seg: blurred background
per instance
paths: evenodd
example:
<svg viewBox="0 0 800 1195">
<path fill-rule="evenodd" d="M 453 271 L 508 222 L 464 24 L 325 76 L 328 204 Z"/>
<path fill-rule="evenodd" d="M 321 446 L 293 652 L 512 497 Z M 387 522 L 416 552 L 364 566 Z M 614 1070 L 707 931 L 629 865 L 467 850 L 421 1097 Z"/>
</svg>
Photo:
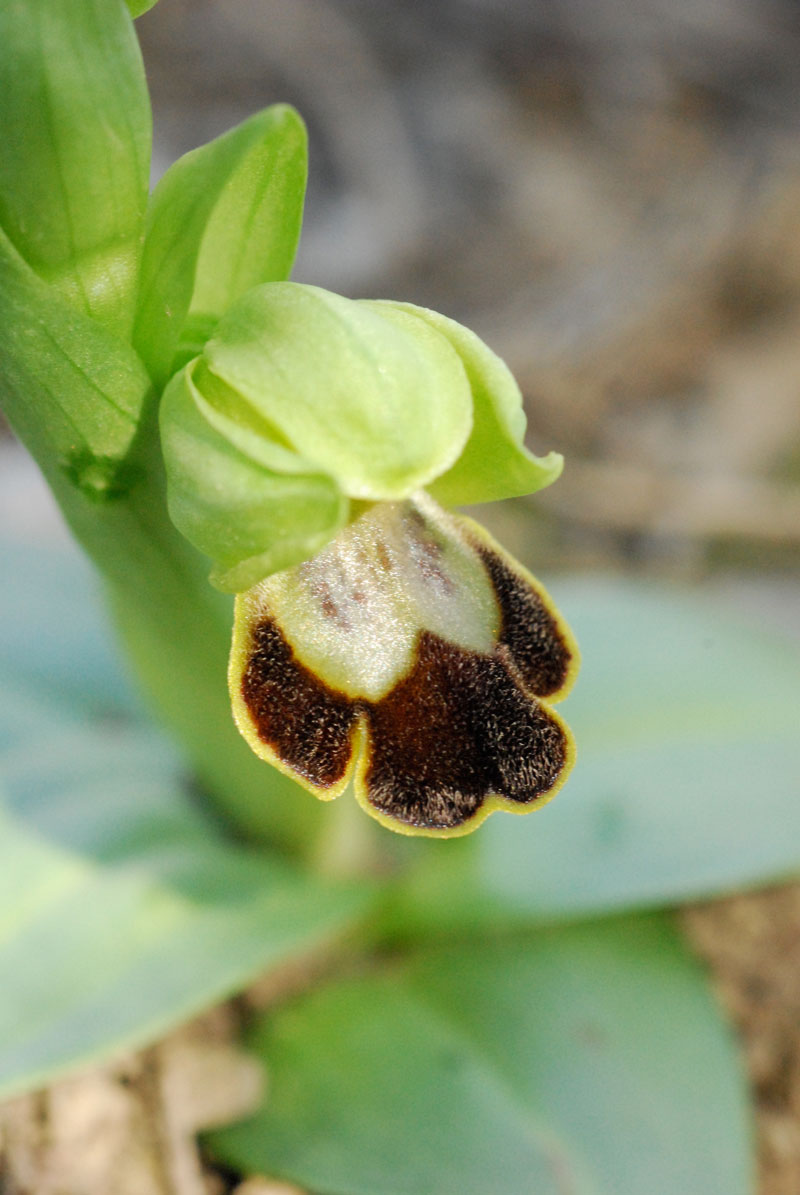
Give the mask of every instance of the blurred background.
<svg viewBox="0 0 800 1195">
<path fill-rule="evenodd" d="M 156 137 L 154 179 L 177 157 L 269 102 L 294 102 L 310 126 L 311 170 L 305 231 L 294 277 L 357 297 L 391 297 L 433 307 L 473 327 L 510 364 L 525 392 L 531 449 L 565 454 L 564 478 L 538 496 L 489 508 L 482 517 L 510 549 L 535 570 L 610 570 L 687 581 L 762 620 L 800 635 L 800 7 L 788 0 L 273 0 L 164 0 L 137 23 L 153 95 Z M 762 975 L 762 996 L 729 995 L 751 1028 L 750 1063 L 762 1104 L 764 1191 L 790 1195 L 800 1190 L 800 983 L 800 896 L 786 889 L 775 905 L 753 896 L 696 929 L 723 974 Z M 58 523 L 32 468 L 7 434 L 0 438 L 0 528 L 34 541 L 59 536 Z M 769 987 L 769 957 L 793 961 Z M 746 967 L 730 942 L 751 951 Z"/>
<path fill-rule="evenodd" d="M 795 606 L 800 565 L 800 10 L 789 0 L 389 0 L 164 0 L 138 23 L 155 104 L 155 179 L 173 159 L 265 104 L 284 99 L 298 106 L 310 128 L 311 168 L 306 224 L 295 276 L 356 297 L 394 297 L 433 307 L 469 324 L 510 363 L 525 393 L 532 449 L 563 451 L 568 465 L 560 483 L 532 499 L 490 510 L 486 518 L 521 556 L 538 567 L 615 567 L 697 579 L 725 574 L 745 593 L 769 574 L 772 607 Z M 20 467 L 5 454 L 0 501 L 26 523 L 39 516 L 32 496 L 19 501 Z"/>
</svg>

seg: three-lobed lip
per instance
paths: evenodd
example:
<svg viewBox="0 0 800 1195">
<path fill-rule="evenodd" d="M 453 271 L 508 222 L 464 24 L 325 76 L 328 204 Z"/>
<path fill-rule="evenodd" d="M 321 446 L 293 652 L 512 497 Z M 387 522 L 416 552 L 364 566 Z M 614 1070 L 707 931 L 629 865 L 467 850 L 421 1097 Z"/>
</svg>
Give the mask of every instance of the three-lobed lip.
<svg viewBox="0 0 800 1195">
<path fill-rule="evenodd" d="M 545 804 L 563 784 L 575 758 L 571 733 L 551 705 L 565 697 L 579 665 L 576 643 L 542 586 L 472 521 L 446 513 L 424 493 L 403 502 L 375 504 L 311 561 L 268 579 L 238 597 L 229 677 L 235 720 L 253 749 L 324 800 L 338 796 L 352 779 L 357 800 L 371 816 L 398 832 L 449 838 L 472 831 L 495 809 L 522 813 Z"/>
</svg>

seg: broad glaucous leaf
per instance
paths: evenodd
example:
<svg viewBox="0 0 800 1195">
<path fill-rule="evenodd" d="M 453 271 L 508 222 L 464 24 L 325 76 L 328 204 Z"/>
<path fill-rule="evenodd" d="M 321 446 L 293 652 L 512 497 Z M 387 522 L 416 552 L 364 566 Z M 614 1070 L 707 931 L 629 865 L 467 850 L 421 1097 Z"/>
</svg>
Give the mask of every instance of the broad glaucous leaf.
<svg viewBox="0 0 800 1195">
<path fill-rule="evenodd" d="M 151 1041 L 182 1020 L 241 988 L 262 971 L 349 928 L 363 913 L 370 894 L 302 875 L 273 854 L 250 852 L 228 840 L 184 788 L 180 765 L 160 735 L 129 717 L 136 705 L 120 681 L 107 684 L 112 667 L 107 646 L 80 622 L 70 640 L 71 601 L 84 583 L 68 561 L 59 575 L 28 569 L 29 581 L 47 586 L 43 598 L 13 617 L 20 590 L 11 570 L 0 583 L 0 659 L 4 678 L 0 701 L 0 900 L 4 913 L 0 930 L 0 1093 L 34 1088 L 66 1070 Z M 3 545 L 3 559 L 27 568 L 32 553 Z"/>
<path fill-rule="evenodd" d="M 551 588 L 575 631 L 584 658 L 579 682 L 563 709 L 578 744 L 576 768 L 558 801 L 529 823 L 491 819 L 475 843 L 455 843 L 447 857 L 418 845 L 416 876 L 401 899 L 403 925 L 574 916 L 662 904 L 705 896 L 796 874 L 800 868 L 800 691 L 800 651 L 786 636 L 730 616 L 712 596 L 701 598 L 663 585 L 589 579 L 561 582 Z"/>
<path fill-rule="evenodd" d="M 46 700 L 58 706 L 61 719 L 69 712 L 78 721 L 88 716 L 109 719 L 143 715 L 141 704 L 120 668 L 107 619 L 100 602 L 100 586 L 87 561 L 70 545 L 43 545 L 0 538 L 0 555 L 4 564 L 0 586 L 0 670 L 4 683 L 13 686 L 16 694 L 26 693 L 34 705 Z M 5 703 L 4 718 L 12 712 L 12 703 Z"/>
<path fill-rule="evenodd" d="M 125 337 L 131 330 L 149 178 L 151 126 L 149 99 L 137 40 L 124 0 L 6 0 L 0 7 L 0 127 L 3 147 L 0 156 L 0 224 L 13 244 L 43 280 L 51 284 L 75 307 Z"/>
<path fill-rule="evenodd" d="M 258 113 L 215 140 L 188 153 L 171 166 L 157 186 L 150 201 L 134 342 L 159 387 L 171 374 L 176 351 L 181 365 L 199 351 L 221 316 L 236 299 L 258 283 L 287 279 L 293 263 L 301 226 L 307 167 L 306 131 L 299 115 L 288 105 L 275 105 Z"/>
<path fill-rule="evenodd" d="M 272 1014 L 258 1029 L 252 1044 L 271 1076 L 268 1102 L 254 1118 L 211 1135 L 211 1151 L 235 1169 L 283 1178 L 322 1195 L 542 1195 L 674 1195 L 749 1195 L 753 1169 L 746 1087 L 733 1038 L 723 1023 L 705 978 L 666 921 L 644 918 L 542 931 L 537 935 L 434 949 L 373 974 L 331 983 Z"/>
</svg>

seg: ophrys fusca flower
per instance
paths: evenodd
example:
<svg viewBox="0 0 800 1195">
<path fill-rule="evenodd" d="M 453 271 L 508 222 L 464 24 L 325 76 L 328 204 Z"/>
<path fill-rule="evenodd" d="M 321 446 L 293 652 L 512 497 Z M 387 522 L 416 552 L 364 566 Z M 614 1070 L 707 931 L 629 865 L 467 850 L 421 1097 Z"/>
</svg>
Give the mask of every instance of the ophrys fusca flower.
<svg viewBox="0 0 800 1195">
<path fill-rule="evenodd" d="M 172 381 L 163 398 L 162 429 L 173 519 L 214 562 L 214 584 L 238 594 L 229 677 L 234 717 L 254 751 L 325 800 L 338 796 L 352 778 L 358 800 L 369 814 L 399 832 L 447 837 L 467 833 L 496 808 L 521 813 L 544 804 L 562 784 L 575 756 L 571 736 L 552 706 L 566 694 L 578 667 L 575 642 L 541 585 L 475 524 L 440 507 L 528 493 L 557 478 L 561 457 L 536 458 L 522 445 L 525 423 L 519 390 L 505 365 L 474 335 L 447 318 L 409 305 L 348 300 L 311 287 L 276 282 L 248 292 L 222 321 L 202 352 Z"/>
</svg>

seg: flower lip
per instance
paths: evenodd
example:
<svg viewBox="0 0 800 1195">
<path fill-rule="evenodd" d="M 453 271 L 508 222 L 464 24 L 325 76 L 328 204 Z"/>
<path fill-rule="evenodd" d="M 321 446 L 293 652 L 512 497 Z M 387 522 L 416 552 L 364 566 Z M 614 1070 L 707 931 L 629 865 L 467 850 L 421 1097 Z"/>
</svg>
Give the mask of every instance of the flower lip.
<svg viewBox="0 0 800 1195">
<path fill-rule="evenodd" d="M 548 801 L 562 784 L 575 757 L 571 734 L 549 703 L 565 696 L 577 669 L 577 646 L 540 585 L 505 554 L 478 525 L 443 513 L 424 495 L 411 502 L 371 510 L 312 562 L 317 581 L 298 580 L 299 568 L 265 582 L 239 597 L 230 672 L 231 696 L 238 726 L 255 750 L 324 800 L 338 796 L 352 777 L 357 799 L 371 816 L 401 833 L 451 838 L 471 831 L 494 809 L 523 813 Z M 367 571 L 357 589 L 342 560 L 362 558 L 366 541 L 385 566 L 378 580 Z M 317 618 L 297 618 L 298 595 L 311 595 Z M 448 615 L 431 629 L 431 613 L 451 589 Z M 383 599 L 370 609 L 366 589 L 383 590 Z M 483 579 L 489 601 L 471 585 L 478 573 Z M 385 658 L 395 630 L 402 648 Z M 340 662 L 331 664 L 331 643 L 339 646 Z M 349 677 L 340 664 L 351 655 L 353 663 Z"/>
</svg>

